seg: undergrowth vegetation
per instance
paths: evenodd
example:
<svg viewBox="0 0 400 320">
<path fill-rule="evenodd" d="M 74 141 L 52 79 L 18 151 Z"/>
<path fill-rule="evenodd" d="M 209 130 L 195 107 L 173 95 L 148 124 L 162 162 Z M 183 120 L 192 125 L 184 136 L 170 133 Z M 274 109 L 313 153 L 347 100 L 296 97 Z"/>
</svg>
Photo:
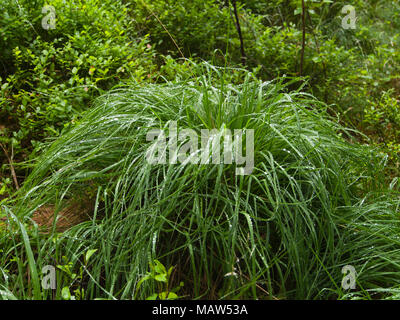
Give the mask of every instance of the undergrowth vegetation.
<svg viewBox="0 0 400 320">
<path fill-rule="evenodd" d="M 398 1 L 260 0 L 131 0 L 1 0 L 0 11 L 0 299 L 380 299 L 400 299 L 399 197 L 400 101 L 400 5 Z M 203 129 L 213 130 L 218 140 L 226 130 L 245 130 L 243 144 L 251 131 L 254 135 L 254 167 L 249 175 L 237 175 L 237 164 L 148 163 L 148 150 L 157 143 L 147 139 L 150 130 L 158 129 L 168 133 L 175 122 L 180 133 L 189 128 L 200 135 Z M 357 272 L 357 282 L 354 290 L 344 290 L 342 267 L 351 265 Z M 355 29 L 344 29 L 342 8 L 350 3 L 355 9 Z M 42 286 L 43 270 L 51 265 L 56 271 L 56 288 L 52 290 Z M 55 28 L 43 28 L 46 17 L 45 5 L 51 5 L 55 11 Z M 241 153 L 253 153 L 246 144 Z"/>
<path fill-rule="evenodd" d="M 83 267 L 81 279 L 72 283 L 59 275 L 55 296 L 60 298 L 62 288 L 70 284 L 71 290 L 84 285 L 84 298 L 130 299 L 150 297 L 155 291 L 154 282 L 146 281 L 136 290 L 138 284 L 154 260 L 175 268 L 170 280 L 172 288 L 184 282 L 178 296 L 188 298 L 293 298 L 304 299 L 349 297 L 341 287 L 343 265 L 353 264 L 358 271 L 357 290 L 350 294 L 358 298 L 393 297 L 400 282 L 399 219 L 394 188 L 388 189 L 381 179 L 385 160 L 371 148 L 350 142 L 352 134 L 327 115 L 326 107 L 311 96 L 300 92 L 288 92 L 283 81 L 262 82 L 249 73 L 242 84 L 234 85 L 224 80 L 224 74 L 231 71 L 202 64 L 203 72 L 195 71 L 199 76 L 187 82 L 119 87 L 96 100 L 94 107 L 70 130 L 58 138 L 42 155 L 11 206 L 2 206 L 9 223 L 1 240 L 3 253 L 0 262 L 3 299 L 11 296 L 20 297 L 49 298 L 50 293 L 39 286 L 39 275 L 44 265 L 63 265 L 63 260 L 69 263 L 72 271 Z M 171 121 L 177 121 L 178 128 L 209 129 L 254 129 L 254 171 L 248 176 L 235 175 L 235 164 L 148 164 L 145 154 L 152 142 L 145 140 L 149 130 L 156 128 L 168 130 Z M 61 209 L 64 203 L 83 194 L 93 202 L 94 209 L 89 220 L 62 233 L 41 234 L 29 219 L 38 207 L 51 204 Z M 97 250 L 85 265 L 83 257 L 88 250 Z M 29 270 L 31 282 L 27 281 L 22 270 Z"/>
</svg>

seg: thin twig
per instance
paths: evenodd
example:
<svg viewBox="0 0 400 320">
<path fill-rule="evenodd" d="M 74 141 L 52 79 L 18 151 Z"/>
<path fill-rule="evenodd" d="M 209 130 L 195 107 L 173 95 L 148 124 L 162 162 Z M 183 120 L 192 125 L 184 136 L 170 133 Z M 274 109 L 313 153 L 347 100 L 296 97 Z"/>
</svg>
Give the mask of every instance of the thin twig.
<svg viewBox="0 0 400 320">
<path fill-rule="evenodd" d="M 156 19 L 167 33 L 168 35 L 171 39 L 178 50 L 181 56 L 185 59 L 186 59 L 180 48 L 177 44 L 175 40 L 172 36 L 168 30 L 159 18 L 147 4 L 143 1 L 142 2 L 144 5 Z"/>
<path fill-rule="evenodd" d="M 312 22 L 311 16 L 310 15 L 308 11 L 307 13 L 310 25 L 314 39 L 316 46 L 317 51 L 320 56 L 320 50 L 318 40 L 315 32 L 316 28 L 314 26 Z M 322 64 L 323 68 L 324 78 L 327 79 L 326 66 L 324 59 L 322 59 Z M 325 88 L 324 93 L 324 101 L 327 102 L 327 91 Z"/>
<path fill-rule="evenodd" d="M 241 58 L 243 66 L 247 65 L 246 64 L 246 56 L 244 48 L 244 43 L 241 31 L 241 28 L 237 11 L 236 0 L 231 0 L 231 1 L 233 8 L 236 22 L 236 26 L 240 42 Z"/>
<path fill-rule="evenodd" d="M 12 154 L 10 159 L 10 155 L 9 157 L 8 153 L 4 146 L 0 143 L 0 146 L 3 150 L 8 160 L 10 167 L 12 177 L 17 190 L 19 189 L 19 186 L 16 174 L 14 169 L 13 162 L 13 147 L 12 150 Z"/>
<path fill-rule="evenodd" d="M 301 50 L 300 69 L 300 76 L 302 76 L 303 72 L 304 53 L 305 47 L 306 30 L 305 25 L 305 5 L 304 0 L 302 0 L 302 46 Z"/>
</svg>

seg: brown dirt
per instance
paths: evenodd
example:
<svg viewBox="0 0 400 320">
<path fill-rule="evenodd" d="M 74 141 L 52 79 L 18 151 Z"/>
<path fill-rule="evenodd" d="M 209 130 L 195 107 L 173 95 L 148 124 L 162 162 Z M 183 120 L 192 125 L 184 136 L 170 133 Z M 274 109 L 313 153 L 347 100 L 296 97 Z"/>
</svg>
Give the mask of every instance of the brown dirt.
<svg viewBox="0 0 400 320">
<path fill-rule="evenodd" d="M 56 207 L 53 205 L 46 205 L 41 207 L 34 212 L 32 219 L 41 228 L 42 232 L 47 233 L 51 232 L 54 223 L 54 219 L 56 219 L 55 225 L 56 227 L 56 232 L 63 232 L 68 229 L 82 222 L 90 220 L 90 215 L 93 210 L 93 205 L 90 201 L 80 202 L 72 202 L 70 201 L 65 207 L 59 210 L 56 216 L 55 215 Z"/>
</svg>

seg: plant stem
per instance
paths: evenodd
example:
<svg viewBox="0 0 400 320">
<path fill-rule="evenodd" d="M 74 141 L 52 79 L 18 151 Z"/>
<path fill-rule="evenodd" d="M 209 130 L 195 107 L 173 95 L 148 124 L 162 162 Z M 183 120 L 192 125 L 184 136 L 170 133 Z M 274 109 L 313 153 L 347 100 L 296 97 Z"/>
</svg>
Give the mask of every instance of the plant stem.
<svg viewBox="0 0 400 320">
<path fill-rule="evenodd" d="M 301 53 L 300 66 L 300 70 L 299 75 L 302 76 L 303 74 L 303 65 L 304 59 L 305 41 L 306 36 L 305 21 L 305 4 L 304 0 L 302 0 L 302 44 Z"/>
<path fill-rule="evenodd" d="M 13 162 L 13 150 L 11 157 L 9 156 L 7 151 L 5 147 L 1 144 L 0 145 L 1 149 L 2 148 L 9 163 L 12 176 L 13 180 L 17 190 L 19 189 L 19 186 L 16 174 L 14 169 Z"/>
<path fill-rule="evenodd" d="M 241 28 L 237 11 L 236 0 L 231 0 L 234 12 L 236 22 L 236 26 L 240 42 L 241 58 L 241 60 L 244 67 L 246 64 L 246 56 L 244 48 L 244 43 L 241 31 Z"/>
</svg>

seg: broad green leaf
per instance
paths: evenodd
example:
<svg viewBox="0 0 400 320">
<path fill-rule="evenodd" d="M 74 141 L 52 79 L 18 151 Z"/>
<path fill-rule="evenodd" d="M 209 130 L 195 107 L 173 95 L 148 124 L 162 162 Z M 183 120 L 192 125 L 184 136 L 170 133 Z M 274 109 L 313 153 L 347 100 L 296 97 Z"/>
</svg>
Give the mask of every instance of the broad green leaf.
<svg viewBox="0 0 400 320">
<path fill-rule="evenodd" d="M 62 290 L 61 294 L 63 299 L 66 300 L 71 300 L 71 295 L 70 291 L 68 287 L 64 287 Z"/>
<path fill-rule="evenodd" d="M 155 280 L 162 282 L 167 282 L 167 279 L 165 274 L 159 274 L 155 276 Z"/>
<path fill-rule="evenodd" d="M 178 298 L 178 296 L 173 292 L 163 292 L 159 294 L 160 299 L 163 300 L 174 300 Z"/>
<path fill-rule="evenodd" d="M 166 269 L 162 263 L 160 261 L 156 260 L 155 259 L 155 264 L 154 268 L 156 272 L 160 274 L 162 273 L 166 274 L 167 273 Z"/>
<path fill-rule="evenodd" d="M 147 300 L 156 300 L 158 296 L 158 294 L 154 293 L 156 294 L 153 294 L 150 296 L 145 299 Z"/>
</svg>

